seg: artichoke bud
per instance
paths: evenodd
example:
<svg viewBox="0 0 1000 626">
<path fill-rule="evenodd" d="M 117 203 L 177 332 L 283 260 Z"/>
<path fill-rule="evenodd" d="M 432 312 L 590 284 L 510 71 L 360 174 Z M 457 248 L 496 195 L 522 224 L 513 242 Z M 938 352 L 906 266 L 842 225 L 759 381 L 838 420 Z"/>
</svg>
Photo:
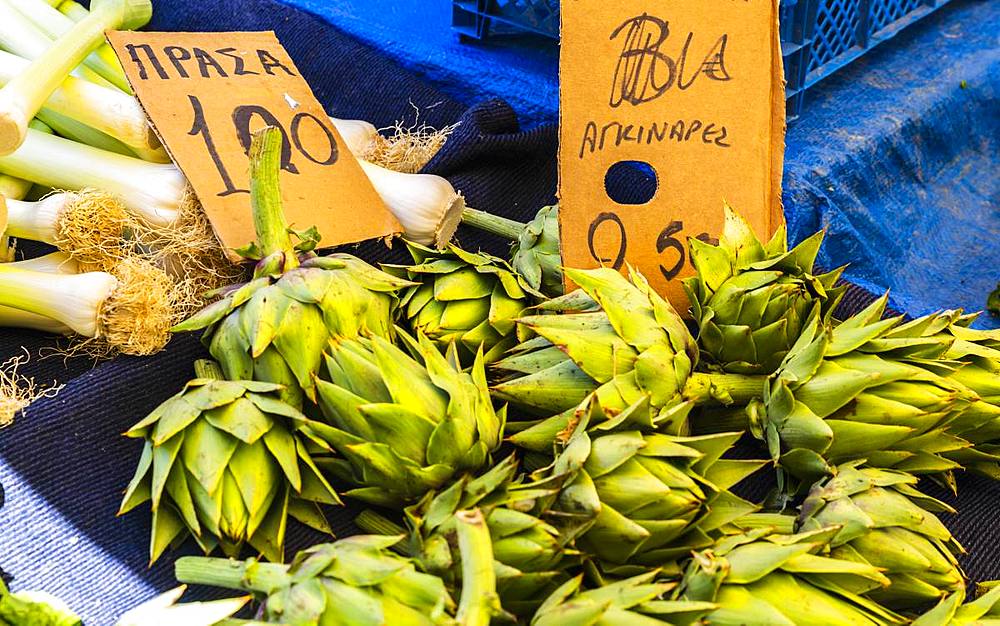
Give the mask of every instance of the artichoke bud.
<svg viewBox="0 0 1000 626">
<path fill-rule="evenodd" d="M 783 470 L 802 482 L 790 484 L 789 489 L 804 488 L 832 471 L 833 466 L 865 458 L 870 466 L 893 468 L 911 473 L 936 475 L 946 482 L 951 471 L 961 466 L 949 457 L 968 447 L 968 442 L 946 430 L 949 424 L 975 403 L 975 394 L 958 383 L 899 354 L 894 334 L 900 331 L 901 318 L 881 319 L 888 299 L 884 296 L 856 315 L 831 328 L 813 316 L 775 374 L 769 379 L 765 393 L 765 433 L 773 455 L 780 460 Z"/>
<path fill-rule="evenodd" d="M 904 472 L 863 467 L 859 461 L 836 467 L 834 476 L 813 486 L 801 508 L 798 527 L 808 529 L 836 526 L 840 528 L 831 542 L 833 555 L 880 568 L 893 584 L 887 588 L 870 591 L 869 596 L 894 610 L 906 610 L 941 598 L 964 586 L 964 576 L 955 557 L 965 551 L 932 512 L 924 509 L 917 502 L 941 511 L 950 511 L 950 507 L 915 490 L 916 477 Z"/>
<path fill-rule="evenodd" d="M 144 439 L 145 445 L 134 477 L 128 487 L 120 509 L 122 514 L 149 500 L 155 513 L 150 561 L 155 561 L 166 547 L 187 530 L 207 553 L 219 544 L 229 556 L 236 556 L 245 543 L 249 543 L 271 560 L 282 560 L 285 520 L 289 514 L 314 527 L 325 529 L 327 525 L 318 510 L 307 508 L 304 503 L 339 504 L 339 497 L 326 480 L 320 475 L 306 445 L 304 431 L 312 423 L 297 410 L 279 399 L 280 385 L 253 381 L 223 381 L 217 364 L 200 360 L 195 367 L 203 377 L 189 382 L 185 389 L 165 402 L 127 432 L 126 436 Z"/>
<path fill-rule="evenodd" d="M 328 344 L 323 378 L 317 381 L 319 405 L 327 423 L 310 429 L 313 434 L 338 452 L 344 461 L 342 478 L 357 487 L 346 493 L 370 503 L 392 507 L 414 503 L 462 472 L 479 470 L 489 462 L 490 455 L 499 445 L 505 419 L 504 411 L 496 412 L 490 402 L 481 352 L 466 372 L 442 355 L 431 341 L 421 334 L 415 339 L 400 335 L 415 357 L 377 335 L 367 339 L 341 339 Z"/>
<path fill-rule="evenodd" d="M 534 289 L 550 296 L 562 296 L 564 289 L 562 268 L 558 214 L 559 209 L 558 204 L 541 208 L 534 218 L 526 224 L 511 249 L 511 265 Z"/>
<path fill-rule="evenodd" d="M 536 481 L 559 491 L 551 503 L 542 498 L 543 506 L 551 507 L 546 518 L 559 525 L 562 535 L 576 538 L 576 546 L 588 553 L 603 570 L 627 575 L 643 567 L 660 566 L 682 558 L 692 550 L 704 548 L 711 544 L 710 534 L 732 520 L 756 510 L 756 506 L 729 493 L 727 489 L 764 465 L 757 461 L 718 461 L 740 436 L 737 432 L 695 437 L 681 437 L 626 429 L 608 429 L 608 419 L 594 395 L 580 406 L 562 442 L 557 445 L 555 462 L 533 474 Z"/>
<path fill-rule="evenodd" d="M 540 415 L 551 416 L 575 409 L 590 393 L 596 392 L 603 410 L 622 419 L 646 424 L 645 429 L 683 435 L 688 429 L 687 416 L 693 406 L 706 403 L 745 403 L 762 394 L 764 377 L 736 375 L 715 375 L 696 372 L 698 347 L 678 313 L 654 291 L 639 273 L 632 271 L 628 278 L 607 267 L 594 270 L 567 270 L 567 274 L 581 289 L 586 298 L 570 294 L 539 308 L 546 312 L 559 311 L 558 315 L 527 315 L 517 321 L 538 336 L 513 349 L 510 355 L 494 366 L 508 373 L 493 389 L 493 397 Z M 599 309 L 584 304 L 589 300 Z"/>
<path fill-rule="evenodd" d="M 440 251 L 407 242 L 415 264 L 408 266 L 386 266 L 386 269 L 417 283 L 402 294 L 400 314 L 413 331 L 423 333 L 443 350 L 454 345 L 463 364 L 471 364 L 478 350 L 482 350 L 486 364 L 494 362 L 519 341 L 527 338 L 526 330 L 514 323 L 526 309 L 545 299 L 544 295 L 525 281 L 506 261 L 483 253 L 470 253 L 453 244 Z"/>
<path fill-rule="evenodd" d="M 827 556 L 831 540 L 840 529 L 833 527 L 787 535 L 773 532 L 771 528 L 756 529 L 719 540 L 712 549 L 695 554 L 687 566 L 680 584 L 673 594 L 674 599 L 715 602 L 719 607 L 705 616 L 708 623 L 762 623 L 789 624 L 812 623 L 835 624 L 905 623 L 902 617 L 874 601 L 858 595 L 861 591 L 881 588 L 888 582 L 877 568 L 867 563 Z"/>
<path fill-rule="evenodd" d="M 203 341 L 228 378 L 236 380 L 254 379 L 283 385 L 282 399 L 300 409 L 305 399 L 316 402 L 314 378 L 318 373 L 325 344 L 332 337 L 375 334 L 392 337 L 392 317 L 397 301 L 397 292 L 411 283 L 387 274 L 350 255 L 337 254 L 319 258 L 309 251 L 299 255 L 300 249 L 311 250 L 317 244 L 318 234 L 312 229 L 298 233 L 300 246 L 293 246 L 281 204 L 277 178 L 280 170 L 281 135 L 269 127 L 255 134 L 251 148 L 251 200 L 257 240 L 246 253 L 258 261 L 253 281 L 229 287 L 222 298 L 173 328 L 173 332 L 204 330 Z"/>
<path fill-rule="evenodd" d="M 699 329 L 699 342 L 712 366 L 727 372 L 751 374 L 769 374 L 775 371 L 798 338 L 807 320 L 814 315 L 827 322 L 844 291 L 835 285 L 841 270 L 818 276 L 813 274 L 813 266 L 824 235 L 819 232 L 789 251 L 784 228 L 779 229 L 770 242 L 764 244 L 759 240 L 746 220 L 727 205 L 723 233 L 717 246 L 695 239 L 690 240 L 692 262 L 698 274 L 684 282 Z"/>
</svg>

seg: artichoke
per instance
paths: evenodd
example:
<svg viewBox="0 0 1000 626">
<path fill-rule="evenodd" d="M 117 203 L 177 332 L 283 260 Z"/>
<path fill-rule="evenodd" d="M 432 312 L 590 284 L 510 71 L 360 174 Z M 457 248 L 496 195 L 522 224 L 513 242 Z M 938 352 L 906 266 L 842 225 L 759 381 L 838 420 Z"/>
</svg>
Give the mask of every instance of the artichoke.
<svg viewBox="0 0 1000 626">
<path fill-rule="evenodd" d="M 653 581 L 658 572 L 653 571 L 589 590 L 580 590 L 583 580 L 581 576 L 569 580 L 549 596 L 530 622 L 531 626 L 610 626 L 620 624 L 632 624 L 641 625 L 702 623 L 699 618 L 717 608 L 714 603 L 694 601 L 669 601 L 661 598 L 676 587 L 676 583 Z"/>
<path fill-rule="evenodd" d="M 674 593 L 676 599 L 716 603 L 719 607 L 705 616 L 706 623 L 725 625 L 752 624 L 775 626 L 795 626 L 801 624 L 822 624 L 826 626 L 869 626 L 907 623 L 905 619 L 861 594 L 890 584 L 878 568 L 865 563 L 844 560 L 821 554 L 840 530 L 837 526 L 793 535 L 774 534 L 767 527 L 724 538 L 709 550 L 695 553 L 686 568 L 680 585 Z"/>
<path fill-rule="evenodd" d="M 342 456 L 324 463 L 335 476 L 358 487 L 345 493 L 378 506 L 397 507 L 420 500 L 427 492 L 441 488 L 461 472 L 479 470 L 489 463 L 491 453 L 499 446 L 505 421 L 505 411 L 496 412 L 490 402 L 481 352 L 477 355 L 469 372 L 461 371 L 457 364 L 446 359 L 423 334 L 415 340 L 400 332 L 419 361 L 381 337 L 333 340 L 329 343 L 324 374 L 328 380 L 317 380 L 319 406 L 328 424 L 310 424 L 308 429 L 335 449 Z"/>
<path fill-rule="evenodd" d="M 397 291 L 411 283 L 383 272 L 348 254 L 317 257 L 311 251 L 320 239 L 314 230 L 298 233 L 301 243 L 294 248 L 285 224 L 278 189 L 281 137 L 279 132 L 268 129 L 255 134 L 251 150 L 251 195 L 258 242 L 240 251 L 247 258 L 257 260 L 252 281 L 222 290 L 222 298 L 173 329 L 177 332 L 206 329 L 202 339 L 229 379 L 266 381 L 283 385 L 282 399 L 300 409 L 306 398 L 315 402 L 314 377 L 320 368 L 323 352 L 330 337 L 369 334 L 391 336 L 393 311 L 397 303 Z"/>
<path fill-rule="evenodd" d="M 514 322 L 526 309 L 545 297 L 534 289 L 504 261 L 484 253 L 471 253 L 451 244 L 444 250 L 438 251 L 413 243 L 407 243 L 415 264 L 408 266 L 387 266 L 385 267 L 418 283 L 404 292 L 401 299 L 401 313 L 408 326 L 415 332 L 423 333 L 443 349 L 455 344 L 463 363 L 470 363 L 479 349 L 483 350 L 487 364 L 497 360 L 524 335 Z"/>
<path fill-rule="evenodd" d="M 988 585 L 988 591 L 975 600 L 963 604 L 966 594 L 964 588 L 960 588 L 933 608 L 914 620 L 911 626 L 981 626 L 994 625 L 1000 623 L 1000 588 L 995 582 Z"/>
<path fill-rule="evenodd" d="M 478 477 L 465 476 L 441 492 L 428 494 L 418 503 L 406 509 L 405 516 L 410 530 L 406 553 L 417 559 L 424 571 L 440 576 L 451 585 L 460 580 L 460 563 L 457 549 L 455 512 L 475 507 L 483 511 L 492 540 L 499 597 L 504 609 L 517 616 L 530 616 L 547 594 L 566 578 L 565 567 L 579 561 L 575 551 L 566 548 L 557 529 L 529 512 L 533 499 L 550 493 L 545 488 L 513 482 L 519 466 L 516 459 L 512 455 Z M 383 534 L 398 534 L 407 532 L 373 511 L 365 510 L 355 519 L 355 523 L 366 532 L 379 532 Z"/>
<path fill-rule="evenodd" d="M 978 316 L 964 314 L 956 309 L 928 315 L 897 326 L 884 336 L 859 349 L 892 356 L 937 373 L 955 383 L 966 387 L 978 397 L 946 426 L 949 432 L 969 442 L 973 446 L 943 453 L 946 458 L 961 464 L 964 468 L 995 479 L 1000 478 L 1000 330 L 981 330 L 968 327 Z"/>
<path fill-rule="evenodd" d="M 881 319 L 887 300 L 884 296 L 856 315 L 831 329 L 823 327 L 814 315 L 776 373 L 768 381 L 761 415 L 751 408 L 755 434 L 767 442 L 773 458 L 779 461 L 784 471 L 809 485 L 820 477 L 831 474 L 833 465 L 866 458 L 870 466 L 896 469 L 915 474 L 946 474 L 960 465 L 943 455 L 968 447 L 968 442 L 947 432 L 947 426 L 978 398 L 962 384 L 897 356 L 895 344 L 882 342 L 900 322 L 900 318 Z"/>
<path fill-rule="evenodd" d="M 63 602 L 57 598 L 45 592 L 25 591 L 10 593 L 4 581 L 0 578 L 0 626 L 82 626 L 82 620 Z"/>
<path fill-rule="evenodd" d="M 581 405 L 568 426 L 555 437 L 561 450 L 552 465 L 537 472 L 534 477 L 558 490 L 555 496 L 538 498 L 540 509 L 567 538 L 576 538 L 575 545 L 608 573 L 629 575 L 648 567 L 666 568 L 692 551 L 712 544 L 714 532 L 731 521 L 755 510 L 756 506 L 730 493 L 727 489 L 763 466 L 765 462 L 719 459 L 739 439 L 740 433 L 727 433 L 694 437 L 678 437 L 649 431 L 643 415 L 648 410 L 642 401 L 609 419 L 593 395 Z M 547 423 L 512 436 L 513 444 L 539 453 L 551 448 L 553 439 Z"/>
<path fill-rule="evenodd" d="M 843 269 L 816 276 L 812 269 L 824 235 L 821 231 L 789 250 L 783 225 L 767 244 L 761 244 L 747 221 L 726 205 L 723 233 L 717 246 L 697 239 L 690 239 L 691 259 L 698 274 L 683 282 L 692 306 L 691 310 L 699 329 L 699 344 L 708 363 L 726 372 L 770 374 L 776 370 L 801 333 L 808 319 L 815 314 L 828 322 L 845 289 L 834 287 Z"/>
<path fill-rule="evenodd" d="M 412 560 L 397 555 L 387 550 L 401 538 L 360 535 L 312 547 L 299 553 L 290 565 L 263 563 L 252 559 L 239 563 L 224 559 L 200 557 L 183 557 L 176 562 L 175 573 L 181 582 L 211 585 L 253 593 L 263 600 L 262 621 L 297 626 L 363 626 L 375 624 L 451 625 L 486 626 L 497 609 L 488 532 L 478 511 L 459 513 L 457 525 L 462 552 L 464 584 L 460 603 L 457 608 L 443 581 L 437 577 L 417 570 Z"/>
<path fill-rule="evenodd" d="M 951 507 L 914 489 L 917 478 L 903 472 L 857 467 L 861 464 L 856 462 L 837 468 L 836 475 L 813 486 L 800 509 L 799 526 L 806 529 L 840 526 L 840 530 L 832 539 L 830 556 L 851 561 L 866 562 L 882 570 L 892 583 L 887 589 L 873 591 L 869 596 L 893 610 L 909 609 L 941 599 L 946 595 L 964 588 L 964 577 L 955 556 L 964 551 L 948 530 L 931 511 L 955 513 Z"/>
<path fill-rule="evenodd" d="M 541 208 L 533 219 L 526 224 L 488 213 L 467 208 L 463 212 L 462 222 L 500 236 L 512 242 L 511 253 L 511 265 L 533 288 L 551 297 L 562 295 L 564 291 L 563 277 L 561 265 L 560 233 L 558 217 L 559 208 L 558 204 Z"/>
<path fill-rule="evenodd" d="M 650 418 L 663 431 L 681 435 L 687 431 L 687 417 L 694 404 L 710 402 L 743 403 L 762 394 L 764 377 L 729 374 L 707 374 L 694 372 L 698 359 L 698 346 L 680 317 L 667 301 L 654 292 L 641 274 L 632 270 L 628 279 L 612 269 L 566 270 L 568 277 L 582 289 L 539 307 L 562 314 L 525 316 L 517 323 L 539 335 L 516 348 L 511 355 L 495 365 L 511 375 L 493 388 L 494 397 L 546 417 L 575 408 L 595 391 L 602 407 L 609 412 L 621 411 L 644 398 Z"/>
<path fill-rule="evenodd" d="M 195 365 L 199 378 L 188 383 L 183 390 L 154 409 L 152 413 L 129 430 L 125 435 L 146 441 L 135 474 L 126 491 L 119 514 L 125 513 L 150 500 L 153 514 L 150 554 L 153 563 L 170 544 L 183 539 L 185 532 L 193 536 L 205 553 L 211 553 L 218 544 L 228 556 L 236 557 L 247 542 L 271 561 L 282 561 L 285 529 L 288 514 L 322 531 L 330 532 L 317 504 L 340 504 L 337 494 L 322 475 L 309 453 L 310 443 L 301 432 L 310 422 L 304 415 L 279 399 L 280 384 L 251 381 L 224 381 L 215 363 L 201 360 Z"/>
</svg>

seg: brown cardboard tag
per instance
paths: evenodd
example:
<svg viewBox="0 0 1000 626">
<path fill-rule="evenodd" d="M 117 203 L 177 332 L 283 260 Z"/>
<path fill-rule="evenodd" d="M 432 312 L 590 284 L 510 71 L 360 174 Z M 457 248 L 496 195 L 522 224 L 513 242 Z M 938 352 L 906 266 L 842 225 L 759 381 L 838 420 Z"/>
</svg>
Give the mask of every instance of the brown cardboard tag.
<svg viewBox="0 0 1000 626">
<path fill-rule="evenodd" d="M 255 239 L 251 216 L 247 152 L 252 132 L 267 125 L 277 126 L 285 135 L 280 184 L 287 221 L 296 230 L 317 226 L 324 247 L 401 233 L 401 226 L 385 206 L 273 32 L 182 33 L 130 32 L 109 32 L 109 39 L 124 67 L 131 85 L 170 155 L 189 180 L 223 245 L 229 249 L 246 245 Z"/>
<path fill-rule="evenodd" d="M 782 221 L 780 193 L 784 138 L 784 91 L 778 24 L 778 0 L 562 0 L 560 164 L 560 218 L 563 261 L 569 267 L 635 266 L 681 311 L 689 306 L 679 280 L 693 273 L 686 248 L 689 236 L 713 241 L 722 229 L 724 201 L 747 217 L 759 236 L 770 236 Z M 604 185 L 608 170 L 623 160 L 651 165 L 658 183 L 654 196 L 643 204 L 621 204 L 610 198 Z"/>
</svg>

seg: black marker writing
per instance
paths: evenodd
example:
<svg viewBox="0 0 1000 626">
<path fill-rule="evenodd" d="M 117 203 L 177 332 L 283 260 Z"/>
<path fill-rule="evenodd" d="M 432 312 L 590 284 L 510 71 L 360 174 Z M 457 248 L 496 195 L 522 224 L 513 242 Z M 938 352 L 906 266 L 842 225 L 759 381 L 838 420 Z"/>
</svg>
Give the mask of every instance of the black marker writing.
<svg viewBox="0 0 1000 626">
<path fill-rule="evenodd" d="M 695 70 L 687 70 L 688 58 L 694 36 L 694 32 L 689 32 L 679 53 L 675 58 L 662 50 L 670 35 L 669 22 L 644 13 L 639 16 L 628 19 L 614 30 L 609 37 L 612 41 L 623 35 L 623 46 L 614 73 L 609 104 L 615 108 L 626 102 L 636 106 L 657 99 L 676 85 L 679 90 L 688 90 L 699 76 L 704 75 L 715 81 L 729 81 L 731 77 L 726 68 L 725 58 L 729 35 L 724 34 L 719 37 Z"/>
</svg>

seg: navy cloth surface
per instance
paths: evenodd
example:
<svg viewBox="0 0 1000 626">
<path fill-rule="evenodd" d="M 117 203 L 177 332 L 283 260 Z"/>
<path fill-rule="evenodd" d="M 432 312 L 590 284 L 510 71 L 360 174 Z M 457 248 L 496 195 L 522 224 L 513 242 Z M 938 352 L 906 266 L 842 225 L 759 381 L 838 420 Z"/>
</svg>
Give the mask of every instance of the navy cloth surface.
<svg viewBox="0 0 1000 626">
<path fill-rule="evenodd" d="M 147 568 L 149 517 L 146 507 L 118 519 L 115 515 L 122 491 L 132 474 L 140 446 L 119 434 L 176 391 L 192 376 L 191 362 L 204 353 L 195 336 L 175 337 L 165 352 L 149 358 L 123 358 L 96 364 L 84 360 L 34 359 L 23 371 L 41 381 L 57 380 L 67 385 L 57 397 L 39 401 L 0 434 L 0 481 L 6 489 L 6 504 L 0 511 L 0 566 L 14 577 L 15 589 L 43 589 L 61 597 L 82 614 L 88 625 L 110 625 L 123 610 L 173 585 L 172 559 L 193 549 L 168 553 L 154 568 Z M 464 192 L 471 205 L 523 219 L 553 199 L 555 188 L 555 127 L 544 124 L 522 133 L 512 109 L 501 101 L 488 101 L 470 108 L 412 76 L 379 53 L 302 12 L 266 0 L 204 0 L 200 2 L 158 2 L 152 28 L 166 30 L 275 30 L 330 113 L 343 117 L 361 117 L 383 127 L 412 113 L 411 103 L 421 108 L 423 121 L 439 126 L 461 120 L 462 125 L 428 170 L 447 176 Z M 993 508 L 1000 497 L 1000 486 L 964 476 L 960 481 L 962 516 L 949 521 L 957 536 L 973 553 L 965 562 L 969 575 L 979 580 L 1000 576 L 996 555 L 997 530 Z M 34 333 L 0 332 L 0 356 L 20 354 L 23 346 L 34 355 L 54 342 Z M 459 239 L 467 245 L 503 252 L 502 242 L 463 230 Z M 350 533 L 351 509 L 331 513 L 337 532 Z M 366 244 L 358 252 L 373 261 L 388 258 L 382 247 Z M 297 529 L 290 539 L 290 550 L 317 539 Z M 982 4 L 964 3 L 968 10 Z"/>
<path fill-rule="evenodd" d="M 955 307 L 978 312 L 1000 275 L 1000 149 L 1000 46 L 997 39 L 1000 3 L 993 0 L 955 0 L 939 12 L 810 90 L 803 116 L 788 131 L 784 203 L 792 237 L 799 240 L 825 227 L 831 235 L 820 260 L 829 267 L 850 263 L 847 277 L 876 291 L 892 290 L 893 305 L 914 315 Z M 312 12 L 375 47 L 459 100 L 470 104 L 497 95 L 513 104 L 527 126 L 558 120 L 558 44 L 535 36 L 495 37 L 480 43 L 461 43 L 450 27 L 450 1 L 390 2 L 378 0 L 282 0 Z M 980 326 L 1000 326 L 1000 317 L 983 317 Z"/>
</svg>

